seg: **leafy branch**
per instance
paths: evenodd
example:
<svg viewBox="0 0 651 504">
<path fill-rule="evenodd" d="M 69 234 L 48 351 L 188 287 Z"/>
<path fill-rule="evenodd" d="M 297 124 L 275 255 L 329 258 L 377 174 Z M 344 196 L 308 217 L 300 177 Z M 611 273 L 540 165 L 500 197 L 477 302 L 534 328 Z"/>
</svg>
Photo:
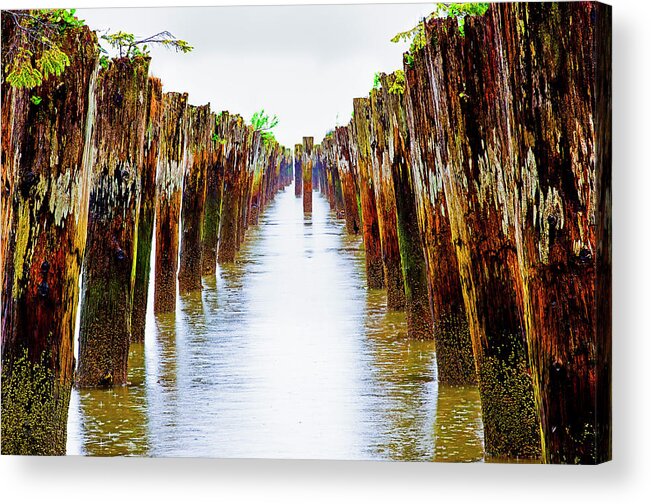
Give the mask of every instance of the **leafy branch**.
<svg viewBox="0 0 651 504">
<path fill-rule="evenodd" d="M 436 3 L 436 10 L 429 15 L 421 20 L 416 26 L 406 31 L 400 32 L 390 39 L 393 43 L 405 42 L 409 42 L 410 46 L 408 51 L 405 55 L 405 63 L 412 67 L 414 62 L 413 55 L 427 44 L 425 32 L 425 23 L 434 18 L 444 18 L 453 17 L 457 19 L 457 23 L 460 35 L 465 37 L 465 17 L 485 14 L 489 7 L 489 3 Z"/>
<path fill-rule="evenodd" d="M 149 56 L 149 46 L 152 44 L 159 44 L 167 48 L 183 53 L 191 52 L 194 48 L 189 43 L 174 36 L 168 31 L 163 31 L 150 36 L 139 39 L 133 34 L 120 31 L 114 33 L 102 35 L 101 39 L 106 41 L 112 47 L 117 50 L 120 58 L 127 58 L 132 59 L 139 56 Z"/>
<path fill-rule="evenodd" d="M 279 121 L 276 115 L 271 116 L 265 113 L 264 108 L 259 111 L 254 113 L 251 120 L 251 124 L 256 131 L 260 131 L 264 144 L 267 145 L 268 143 L 276 141 L 275 137 L 271 130 L 276 127 Z"/>
<path fill-rule="evenodd" d="M 75 9 L 41 9 L 30 11 L 21 11 L 7 10 L 2 13 L 6 20 L 11 21 L 16 29 L 15 37 L 3 49 L 3 61 L 8 61 L 4 69 L 7 83 L 18 89 L 23 88 L 30 89 L 40 85 L 52 75 L 59 77 L 70 64 L 69 56 L 61 49 L 59 42 L 60 38 L 67 30 L 79 28 L 85 25 L 85 21 L 78 19 L 75 15 Z"/>
</svg>

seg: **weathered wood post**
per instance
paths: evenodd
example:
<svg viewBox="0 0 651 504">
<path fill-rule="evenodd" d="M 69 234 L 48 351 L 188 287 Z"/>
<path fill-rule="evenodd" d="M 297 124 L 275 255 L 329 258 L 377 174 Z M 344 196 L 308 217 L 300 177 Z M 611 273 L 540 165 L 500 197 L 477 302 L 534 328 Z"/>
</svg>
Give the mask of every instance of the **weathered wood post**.
<svg viewBox="0 0 651 504">
<path fill-rule="evenodd" d="M 397 310 L 403 310 L 405 306 L 405 290 L 398 237 L 398 229 L 396 203 L 389 153 L 386 139 L 389 133 L 386 129 L 388 115 L 385 109 L 384 99 L 381 93 L 375 89 L 371 91 L 370 102 L 371 122 L 370 120 L 371 173 L 377 206 L 378 221 L 386 287 L 387 291 L 387 307 L 388 311 Z"/>
<path fill-rule="evenodd" d="M 384 272 L 374 188 L 371 173 L 370 119 L 370 103 L 368 98 L 355 98 L 353 104 L 354 109 L 353 124 L 353 132 L 357 154 L 357 168 L 360 204 L 361 208 L 366 261 L 367 284 L 370 289 L 380 289 L 384 287 Z"/>
<path fill-rule="evenodd" d="M 312 214 L 312 196 L 313 188 L 312 184 L 313 174 L 313 156 L 314 142 L 313 137 L 303 137 L 303 147 L 301 169 L 302 169 L 303 189 L 303 206 L 304 214 Z"/>
<path fill-rule="evenodd" d="M 295 188 L 295 197 L 301 197 L 303 193 L 303 172 L 302 168 L 303 158 L 303 144 L 295 144 L 294 153 L 294 166 Z"/>
<path fill-rule="evenodd" d="M 178 279 L 180 293 L 185 293 L 194 290 L 201 289 L 202 263 L 202 230 L 204 223 L 204 211 L 206 191 L 207 172 L 209 168 L 211 146 L 214 121 L 209 104 L 200 107 L 188 106 L 188 161 L 184 177 L 181 216 L 181 237 Z"/>
<path fill-rule="evenodd" d="M 132 341 L 144 341 L 146 315 L 151 265 L 151 252 L 156 202 L 156 178 L 159 150 L 160 125 L 162 113 L 162 83 L 158 78 L 150 77 L 148 87 L 147 112 L 147 126 L 145 134 L 143 171 L 141 179 L 141 196 L 138 226 L 135 278 L 132 312 Z"/>
<path fill-rule="evenodd" d="M 387 128 L 386 145 L 395 197 L 399 246 L 405 290 L 405 304 L 409 336 L 418 339 L 433 339 L 432 317 L 428 289 L 426 264 L 418 222 L 415 193 L 410 164 L 410 137 L 401 92 L 397 90 L 389 93 L 397 85 L 404 86 L 404 74 L 400 73 L 403 83 L 396 82 L 396 75 L 381 75 L 382 86 L 379 92 L 383 96 L 382 104 L 386 112 Z"/>
<path fill-rule="evenodd" d="M 342 186 L 339 176 L 339 172 L 337 164 L 337 147 L 334 130 L 325 136 L 325 138 L 322 144 L 324 151 L 325 161 L 325 168 L 327 175 L 327 183 L 329 187 L 329 199 L 331 206 L 336 212 L 338 217 L 345 215 L 345 210 Z"/>
<path fill-rule="evenodd" d="M 251 125 L 247 126 L 246 142 L 244 146 L 244 156 L 246 161 L 243 167 L 239 207 L 240 211 L 238 219 L 237 250 L 239 251 L 241 245 L 245 238 L 249 223 L 249 216 L 251 211 L 251 207 L 254 177 L 259 155 L 262 147 L 262 136 L 260 131 L 256 131 Z"/>
<path fill-rule="evenodd" d="M 302 144 L 296 144 L 294 151 L 294 171 L 295 193 L 295 197 L 301 197 L 303 192 L 303 187 L 302 180 L 303 182 L 302 167 Z"/>
<path fill-rule="evenodd" d="M 537 409 L 535 405 L 524 330 L 524 322 L 518 300 L 521 282 L 514 238 L 509 229 L 505 206 L 489 204 L 487 198 L 502 188 L 498 173 L 485 169 L 486 137 L 478 127 L 478 118 L 487 113 L 482 106 L 494 111 L 497 97 L 504 99 L 492 85 L 490 76 L 501 63 L 495 54 L 496 48 L 494 26 L 479 33 L 471 28 L 475 23 L 466 22 L 465 37 L 459 35 L 456 20 L 434 19 L 426 23 L 426 39 L 436 41 L 435 45 L 425 45 L 424 54 L 432 91 L 433 122 L 431 140 L 442 179 L 450 222 L 452 242 L 455 246 L 478 376 L 487 453 L 494 456 L 540 457 L 540 426 Z M 499 125 L 507 128 L 508 120 L 500 123 L 497 119 L 486 131 L 491 132 Z M 480 64 L 480 55 L 487 55 L 488 61 Z M 475 75 L 478 87 L 470 90 Z"/>
<path fill-rule="evenodd" d="M 222 118 L 219 129 L 219 136 L 227 141 L 224 147 L 224 183 L 219 235 L 218 262 L 223 263 L 234 262 L 237 250 L 238 230 L 240 214 L 241 189 L 242 181 L 245 175 L 247 162 L 247 142 L 248 128 L 241 117 L 237 115 L 232 116 L 227 112 L 222 112 Z"/>
<path fill-rule="evenodd" d="M 248 225 L 253 225 L 257 224 L 260 213 L 264 206 L 266 198 L 266 189 L 271 179 L 271 175 L 269 169 L 273 169 L 273 163 L 272 154 L 274 147 L 270 141 L 260 141 L 259 151 L 253 167 L 252 182 L 250 196 L 249 200 Z"/>
<path fill-rule="evenodd" d="M 136 57 L 132 60 L 125 58 L 112 60 L 107 69 L 101 70 L 98 77 L 96 122 L 93 134 L 93 164 L 88 229 L 81 294 L 79 345 L 79 364 L 75 381 L 79 387 L 107 387 L 126 384 L 129 347 L 131 336 L 131 318 L 135 277 L 135 258 L 137 251 L 137 233 L 144 162 L 144 142 L 147 123 L 147 107 L 142 106 L 148 96 L 148 80 L 149 58 Z"/>
<path fill-rule="evenodd" d="M 186 115 L 187 103 L 187 93 L 164 93 L 163 98 L 163 111 L 160 134 L 160 149 L 157 182 L 156 237 L 155 288 L 154 311 L 160 313 L 174 311 L 176 306 L 176 279 L 178 263 L 178 229 L 179 225 L 183 178 L 187 161 Z"/>
<path fill-rule="evenodd" d="M 337 127 L 335 131 L 335 144 L 337 168 L 341 183 L 347 233 L 352 234 L 358 234 L 362 230 L 357 187 L 354 171 L 354 160 L 350 145 L 350 127 Z"/>
<path fill-rule="evenodd" d="M 219 225 L 223 187 L 223 155 L 225 140 L 219 137 L 217 133 L 217 125 L 223 115 L 216 116 L 212 113 L 210 120 L 213 128 L 211 134 L 216 135 L 211 138 L 212 143 L 209 150 L 209 160 L 206 177 L 206 192 L 205 209 L 202 238 L 203 247 L 202 256 L 202 275 L 214 275 L 216 270 L 217 258 Z"/>
<path fill-rule="evenodd" d="M 482 26 L 472 26 L 471 50 L 477 50 L 490 32 L 496 49 L 473 57 L 480 71 L 498 66 L 500 72 L 489 80 L 472 79 L 468 87 L 470 96 L 489 87 L 505 106 L 493 111 L 487 103 L 481 103 L 478 124 L 488 132 L 490 124 L 495 130 L 486 140 L 486 153 L 478 166 L 483 174 L 503 174 L 504 192 L 497 191 L 494 200 L 507 208 L 507 222 L 514 228 L 524 319 L 537 403 L 541 415 L 544 461 L 556 463 L 596 463 L 610 459 L 610 237 L 608 233 L 610 213 L 610 128 L 611 98 L 610 75 L 611 7 L 595 3 L 507 5 L 492 8 Z M 569 18 L 582 30 L 566 30 Z M 506 126 L 511 119 L 519 127 L 511 132 Z"/>
<path fill-rule="evenodd" d="M 418 219 L 427 266 L 436 351 L 438 382 L 444 385 L 471 385 L 477 382 L 472 344 L 467 320 L 456 252 L 451 237 L 450 220 L 442 184 L 441 164 L 436 161 L 433 147 L 431 127 L 434 121 L 430 88 L 423 57 L 414 57 L 414 68 L 405 67 L 405 106 L 410 136 L 412 177 L 415 191 Z"/>
<path fill-rule="evenodd" d="M 66 447 L 66 427 L 74 367 L 74 327 L 79 296 L 78 281 L 86 241 L 91 165 L 90 160 L 98 54 L 96 36 L 87 28 L 66 30 L 59 43 L 63 51 L 70 56 L 70 65 L 61 77 L 52 76 L 35 90 L 43 100 L 37 105 L 30 101 L 30 93 L 25 90 L 8 90 L 3 75 L 2 146 L 2 164 L 3 178 L 13 179 L 13 189 L 1 195 L 12 199 L 3 203 L 3 255 L 1 432 L 2 454 L 45 455 L 64 455 Z M 7 49 L 21 43 L 9 26 L 6 13 L 2 13 L 2 41 L 3 63 Z"/>
</svg>

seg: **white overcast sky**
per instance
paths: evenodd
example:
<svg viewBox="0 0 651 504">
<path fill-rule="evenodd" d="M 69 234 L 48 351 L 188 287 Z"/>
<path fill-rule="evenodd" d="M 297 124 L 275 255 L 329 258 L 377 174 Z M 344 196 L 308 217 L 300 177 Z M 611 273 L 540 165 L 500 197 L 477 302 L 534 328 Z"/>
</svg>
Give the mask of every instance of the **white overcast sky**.
<svg viewBox="0 0 651 504">
<path fill-rule="evenodd" d="M 253 113 L 261 108 L 279 116 L 279 123 L 275 131 L 278 140 L 290 148 L 304 136 L 313 136 L 318 143 L 327 130 L 350 119 L 353 98 L 366 95 L 371 88 L 375 71 L 389 72 L 402 67 L 401 56 L 408 44 L 393 44 L 389 39 L 395 34 L 415 26 L 420 19 L 434 10 L 434 3 L 411 4 L 270 6 L 122 8 L 79 9 L 77 13 L 94 30 L 127 31 L 144 37 L 166 29 L 195 47 L 190 54 L 180 54 L 160 48 L 152 50 L 151 74 L 161 77 L 165 91 L 188 91 L 190 104 L 200 105 L 209 102 L 213 111 L 227 110 L 243 115 L 248 121 Z"/>
</svg>

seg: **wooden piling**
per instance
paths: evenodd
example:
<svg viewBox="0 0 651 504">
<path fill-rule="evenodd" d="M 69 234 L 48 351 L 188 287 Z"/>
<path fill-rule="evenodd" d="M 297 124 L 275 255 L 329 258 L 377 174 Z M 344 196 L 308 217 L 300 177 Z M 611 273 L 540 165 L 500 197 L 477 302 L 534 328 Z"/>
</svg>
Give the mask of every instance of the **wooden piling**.
<svg viewBox="0 0 651 504">
<path fill-rule="evenodd" d="M 42 100 L 38 105 L 30 102 L 30 91 L 8 89 L 3 75 L 2 146 L 3 181 L 13 179 L 13 187 L 3 188 L 3 207 L 3 252 L 1 432 L 3 455 L 64 455 L 66 448 L 66 429 L 74 366 L 74 328 L 79 294 L 78 283 L 86 239 L 92 152 L 90 138 L 94 118 L 97 63 L 96 35 L 87 28 L 67 30 L 58 42 L 64 52 L 70 56 L 70 65 L 61 77 L 52 76 L 35 90 Z M 8 49 L 20 43 L 9 23 L 7 13 L 2 12 L 2 41 L 3 63 Z"/>
<path fill-rule="evenodd" d="M 359 207 L 357 195 L 357 184 L 355 176 L 353 155 L 350 144 L 350 127 L 337 127 L 335 131 L 335 144 L 337 169 L 341 183 L 346 225 L 346 229 L 349 234 L 357 234 L 362 230 L 361 221 L 361 213 Z"/>
<path fill-rule="evenodd" d="M 414 68 L 405 67 L 405 106 L 408 125 L 411 136 L 411 166 L 419 224 L 427 267 L 437 363 L 437 381 L 444 385 L 475 385 L 477 381 L 472 344 L 467 320 L 456 252 L 451 238 L 450 221 L 442 183 L 441 163 L 437 162 L 431 139 L 431 126 L 434 122 L 433 103 L 430 97 L 432 92 L 426 75 L 425 58 L 419 57 L 414 59 Z"/>
<path fill-rule="evenodd" d="M 294 170 L 295 192 L 295 197 L 301 197 L 303 193 L 303 177 L 301 165 L 302 161 L 302 145 L 296 143 L 294 151 Z M 300 156 L 298 155 L 299 151 L 301 152 Z"/>
<path fill-rule="evenodd" d="M 159 313 L 174 311 L 176 306 L 176 281 L 178 262 L 178 235 L 183 179 L 188 154 L 187 150 L 186 125 L 187 93 L 164 93 L 163 98 L 163 111 L 160 134 L 160 148 L 157 185 L 156 228 L 156 248 L 154 312 Z"/>
<path fill-rule="evenodd" d="M 314 142 L 313 137 L 303 137 L 302 147 L 303 146 L 301 167 L 302 171 L 303 187 L 303 208 L 304 214 L 312 214 L 312 208 L 313 176 L 313 156 Z"/>
<path fill-rule="evenodd" d="M 84 261 L 80 308 L 79 359 L 76 382 L 79 387 L 109 387 L 126 383 L 130 339 L 138 223 L 144 164 L 144 142 L 147 123 L 147 107 L 141 106 L 148 96 L 148 80 L 149 58 L 138 57 L 131 60 L 124 58 L 112 60 L 107 68 L 100 71 L 97 86 L 97 101 L 96 122 L 93 134 L 93 166 L 89 212 L 88 232 Z"/>
<path fill-rule="evenodd" d="M 188 160 L 184 177 L 181 216 L 181 233 L 180 254 L 178 278 L 180 294 L 194 290 L 201 289 L 202 263 L 202 230 L 204 223 L 204 209 L 205 203 L 207 174 L 209 167 L 214 119 L 210 112 L 210 104 L 197 107 L 192 106 L 188 107 Z"/>
<path fill-rule="evenodd" d="M 353 102 L 354 111 L 352 132 L 355 140 L 355 146 L 357 154 L 357 161 L 356 165 L 363 230 L 366 262 L 367 285 L 371 289 L 380 289 L 384 287 L 384 270 L 375 196 L 371 171 L 370 118 L 370 103 L 368 98 L 355 98 Z"/>
<path fill-rule="evenodd" d="M 480 173 L 504 178 L 504 189 L 484 195 L 483 202 L 502 205 L 506 210 L 502 226 L 512 226 L 520 278 L 518 291 L 526 332 L 537 406 L 541 416 L 543 460 L 553 463 L 597 463 L 610 459 L 610 324 L 609 301 L 610 289 L 609 224 L 610 164 L 610 71 L 611 7 L 595 3 L 568 4 L 521 4 L 500 6 L 489 11 L 483 23 L 470 23 L 469 48 L 478 72 L 468 79 L 468 92 L 477 110 L 477 127 L 494 133 L 485 139 L 485 151 L 479 160 Z M 504 106 L 495 109 L 480 91 L 495 95 Z M 583 29 L 567 31 L 568 18 Z M 495 41 L 489 49 L 479 50 L 489 37 Z M 509 68 L 511 72 L 487 73 L 496 67 Z M 508 129 L 511 120 L 518 128 Z"/>
<path fill-rule="evenodd" d="M 224 158 L 224 181 L 222 207 L 220 222 L 218 258 L 219 264 L 233 262 L 237 251 L 238 227 L 240 214 L 241 186 L 247 163 L 246 143 L 247 141 L 248 129 L 241 116 L 231 115 L 227 112 L 222 112 L 222 119 L 219 130 L 220 137 L 226 139 Z"/>
<path fill-rule="evenodd" d="M 223 189 L 223 153 L 225 140 L 216 136 L 211 138 L 211 145 L 209 151 L 209 161 L 207 167 L 205 208 L 202 237 L 202 274 L 206 276 L 215 274 L 217 259 L 220 214 Z M 217 122 L 221 120 L 221 115 L 212 114 L 210 119 L 212 126 L 212 134 L 217 135 Z"/>
<path fill-rule="evenodd" d="M 295 197 L 302 197 L 303 191 L 303 172 L 302 168 L 303 158 L 303 144 L 295 144 L 294 153 L 294 167 L 295 189 Z"/>
<path fill-rule="evenodd" d="M 150 77 L 148 87 L 147 112 L 147 127 L 145 132 L 143 173 L 141 179 L 141 196 L 139 212 L 135 276 L 131 326 L 132 324 L 131 341 L 139 342 L 144 341 L 146 315 L 151 265 L 151 252 L 156 202 L 156 179 L 159 150 L 160 125 L 162 113 L 162 83 L 158 78 Z"/>
<path fill-rule="evenodd" d="M 405 304 L 409 336 L 418 339 L 433 339 L 432 317 L 428 289 L 426 264 L 418 222 L 415 192 L 416 190 L 411 173 L 410 150 L 411 135 L 409 133 L 402 92 L 389 92 L 404 80 L 397 80 L 405 74 L 394 74 L 389 75 L 381 74 L 381 88 L 377 93 L 382 95 L 382 104 L 386 111 L 387 127 L 386 144 L 395 196 L 399 246 L 405 290 Z"/>
<path fill-rule="evenodd" d="M 471 63 L 478 64 L 479 55 L 496 51 L 495 32 L 488 30 L 480 41 L 466 22 L 465 37 L 459 36 L 456 20 L 436 20 L 426 23 L 426 39 L 437 41 L 436 46 L 425 46 L 424 54 L 431 89 L 438 91 L 430 96 L 433 108 L 432 142 L 435 147 L 435 158 L 439 164 L 450 221 L 452 241 L 455 245 L 480 388 L 486 452 L 495 457 L 540 457 L 540 427 L 538 411 L 535 405 L 522 314 L 518 301 L 520 277 L 515 240 L 509 229 L 505 206 L 487 204 L 486 198 L 501 188 L 499 176 L 493 170 L 486 170 L 485 135 L 481 134 L 477 122 L 481 105 L 496 110 L 493 90 L 489 87 L 468 90 L 475 74 L 478 79 L 487 80 L 501 60 L 493 55 L 489 65 L 474 69 Z M 486 131 L 494 131 L 497 124 L 508 125 L 507 120 L 491 124 Z M 485 102 L 480 99 L 485 93 L 487 97 Z"/>
<path fill-rule="evenodd" d="M 387 310 L 392 311 L 405 309 L 405 287 L 403 277 L 398 234 L 396 200 L 391 168 L 391 161 L 386 140 L 388 132 L 385 125 L 389 124 L 387 112 L 382 94 L 376 90 L 372 90 L 370 98 L 371 127 L 370 131 L 371 161 L 371 173 L 376 203 L 385 281 L 387 292 Z"/>
</svg>

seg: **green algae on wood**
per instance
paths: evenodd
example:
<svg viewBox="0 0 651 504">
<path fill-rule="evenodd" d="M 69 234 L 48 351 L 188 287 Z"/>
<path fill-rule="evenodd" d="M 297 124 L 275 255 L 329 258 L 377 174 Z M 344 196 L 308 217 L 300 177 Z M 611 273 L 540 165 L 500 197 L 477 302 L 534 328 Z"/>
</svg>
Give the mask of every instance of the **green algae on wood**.
<svg viewBox="0 0 651 504">
<path fill-rule="evenodd" d="M 3 249 L 1 439 L 2 454 L 65 455 L 67 415 L 74 368 L 73 338 L 79 291 L 78 282 L 86 239 L 91 168 L 90 159 L 97 66 L 96 36 L 87 28 L 66 30 L 59 43 L 72 58 L 64 78 L 52 77 L 36 88 L 43 101 L 37 106 L 32 104 L 26 91 L 13 91 L 5 95 L 3 82 L 2 143 L 3 182 L 5 176 L 13 178 L 13 189 L 6 193 L 3 186 L 3 209 Z M 5 25 L 6 13 L 2 13 L 3 22 L 2 39 L 3 56 L 13 34 Z"/>
<path fill-rule="evenodd" d="M 147 98 L 149 58 L 127 59 L 112 60 L 107 68 L 100 71 L 97 87 L 97 112 L 93 138 L 93 163 L 88 228 L 80 304 L 79 363 L 75 382 L 82 387 L 105 387 L 125 384 L 127 379 L 128 350 L 131 338 L 131 318 L 135 277 L 139 210 L 144 164 L 144 142 L 147 123 L 147 106 L 142 106 Z"/>
</svg>

